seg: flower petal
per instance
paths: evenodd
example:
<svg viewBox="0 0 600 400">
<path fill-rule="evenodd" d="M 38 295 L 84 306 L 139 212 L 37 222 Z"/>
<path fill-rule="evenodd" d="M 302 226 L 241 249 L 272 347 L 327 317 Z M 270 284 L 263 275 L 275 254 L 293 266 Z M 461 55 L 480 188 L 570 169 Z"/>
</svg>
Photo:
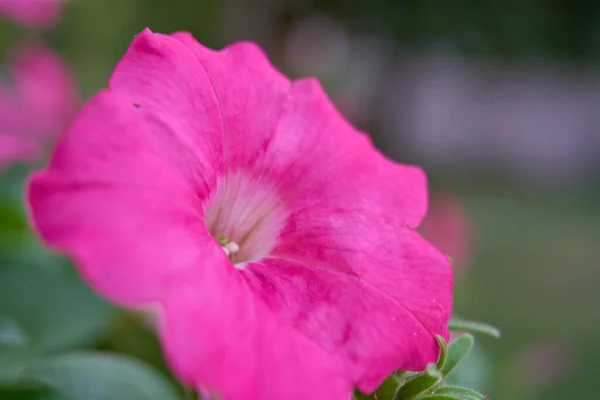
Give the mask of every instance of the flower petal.
<svg viewBox="0 0 600 400">
<path fill-rule="evenodd" d="M 248 264 L 244 272 L 253 287 L 269 305 L 273 311 L 309 338 L 333 354 L 339 355 L 352 370 L 352 378 L 361 390 L 371 392 L 394 370 L 423 370 L 429 362 L 435 362 L 438 352 L 435 335 L 448 336 L 447 323 L 450 317 L 452 301 L 452 275 L 449 261 L 416 233 L 408 229 L 398 230 L 392 225 L 387 225 L 384 217 L 375 224 L 359 215 L 313 216 L 312 224 L 305 221 L 301 229 L 303 233 L 276 250 L 271 258 Z"/>
<path fill-rule="evenodd" d="M 156 191 L 137 188 L 130 189 L 108 185 L 104 187 L 100 185 L 70 184 L 51 174 L 44 174 L 34 177 L 30 187 L 30 201 L 32 206 L 34 223 L 48 245 L 64 252 L 74 259 L 87 281 L 104 296 L 122 305 L 135 307 L 159 300 L 169 290 L 184 281 L 186 275 L 193 272 L 202 258 L 203 246 L 217 246 L 207 232 L 203 232 L 202 220 L 171 199 L 167 193 L 162 194 Z"/>
<path fill-rule="evenodd" d="M 224 126 L 226 155 L 230 169 L 250 171 L 256 181 L 266 182 L 280 191 L 285 198 L 302 197 L 296 202 L 302 206 L 319 201 L 338 206 L 349 201 L 392 214 L 402 223 L 415 227 L 419 225 L 427 210 L 427 196 L 425 176 L 419 168 L 396 164 L 382 156 L 374 147 L 367 136 L 353 128 L 337 111 L 317 81 L 312 79 L 300 80 L 292 84 L 271 65 L 263 52 L 255 45 L 245 42 L 238 43 L 218 52 L 207 49 L 186 33 L 176 33 L 175 37 L 188 45 L 197 55 L 209 77 L 218 99 Z M 296 205 L 292 205 L 290 211 L 294 213 Z"/>
<path fill-rule="evenodd" d="M 190 48 L 194 53 L 209 77 L 218 101 L 223 123 L 225 147 L 225 155 L 230 172 L 255 169 L 259 166 L 268 168 L 267 160 L 264 156 L 272 138 L 278 121 L 284 112 L 291 87 L 290 81 L 273 67 L 263 51 L 252 42 L 239 42 L 217 52 L 202 46 L 188 33 L 180 32 L 172 35 Z"/>
<path fill-rule="evenodd" d="M 0 14 L 5 13 L 17 21 L 27 26 L 47 28 L 58 22 L 62 10 L 63 4 L 65 0 L 0 0 Z"/>
<path fill-rule="evenodd" d="M 15 130 L 29 136 L 42 138 L 46 137 L 55 138 L 62 134 L 71 122 L 77 110 L 79 101 L 76 87 L 72 75 L 67 66 L 60 57 L 51 50 L 41 45 L 30 45 L 20 47 L 15 52 L 10 66 L 15 80 L 14 89 L 17 116 L 11 116 L 20 118 Z"/>
<path fill-rule="evenodd" d="M 127 52 L 114 71 L 109 84 L 112 91 L 130 99 L 131 103 L 143 110 L 168 132 L 169 140 L 177 144 L 177 154 L 171 154 L 173 162 L 178 162 L 183 165 L 195 165 L 195 175 L 200 174 L 214 182 L 217 176 L 223 173 L 225 166 L 223 156 L 223 123 L 216 95 L 211 82 L 199 60 L 189 48 L 178 40 L 169 36 L 153 33 L 146 29 L 136 37 Z"/>
<path fill-rule="evenodd" d="M 41 147 L 37 141 L 30 139 L 17 137 L 11 134 L 0 133 L 0 170 L 15 161 L 31 162 L 37 159 L 43 152 Z"/>
<path fill-rule="evenodd" d="M 352 207 L 354 212 L 383 214 L 396 221 L 398 225 L 415 227 L 419 225 L 427 210 L 427 187 L 425 175 L 420 168 L 399 164 L 385 158 L 372 144 L 368 137 L 351 126 L 336 110 L 318 82 L 312 78 L 294 82 L 287 113 L 278 126 L 278 142 L 271 147 L 270 168 L 278 179 L 296 183 L 293 193 L 288 195 L 292 212 L 302 209 L 326 207 L 333 210 Z"/>
<path fill-rule="evenodd" d="M 180 378 L 205 393 L 215 393 L 221 398 L 229 400 L 303 400 L 308 398 L 318 400 L 346 400 L 350 398 L 352 389 L 351 382 L 342 375 L 343 366 L 333 357 L 290 327 L 281 322 L 249 289 L 238 272 L 221 259 L 211 259 L 211 268 L 203 268 L 203 274 L 169 298 L 164 306 L 164 318 L 161 331 L 169 360 Z"/>
<path fill-rule="evenodd" d="M 396 216 L 400 224 L 418 226 L 427 209 L 426 179 L 421 169 L 396 164 L 382 156 L 373 146 L 367 136 L 357 131 L 337 112 L 316 80 L 306 79 L 292 84 L 271 65 L 263 52 L 256 45 L 246 42 L 237 43 L 218 52 L 205 48 L 187 33 L 176 33 L 171 37 L 152 33 L 148 29 L 137 37 L 111 79 L 111 88 L 126 94 L 159 115 L 195 154 L 204 154 L 211 148 L 214 152 L 205 166 L 214 165 L 219 175 L 225 166 L 231 173 L 241 170 L 251 173 L 253 178 L 279 190 L 286 199 L 300 193 L 304 194 L 298 202 L 305 206 L 306 200 L 344 203 L 351 199 L 354 204 L 361 203 L 367 208 L 382 209 Z"/>
<path fill-rule="evenodd" d="M 470 227 L 469 222 L 458 201 L 448 194 L 442 194 L 436 196 L 432 201 L 425 221 L 420 230 L 425 237 L 439 249 L 453 260 L 455 271 L 460 272 L 468 265 L 470 252 L 472 248 Z M 458 266 L 459 271 L 456 270 Z"/>
<path fill-rule="evenodd" d="M 160 128 L 147 122 L 140 111 L 131 106 L 129 101 L 109 92 L 102 92 L 91 100 L 57 147 L 48 170 L 33 177 L 29 187 L 30 211 L 34 225 L 48 244 L 72 256 L 93 286 L 104 295 L 122 304 L 134 304 L 158 299 L 173 281 L 194 268 L 200 254 L 208 246 L 217 246 L 204 227 L 201 204 L 197 202 L 192 184 L 184 179 L 184 172 L 165 161 L 169 148 Z"/>
<path fill-rule="evenodd" d="M 141 188 L 150 188 L 165 193 L 170 193 L 175 198 L 195 195 L 197 187 L 207 184 L 196 172 L 195 166 L 189 166 L 178 162 L 178 142 L 170 136 L 170 132 L 143 109 L 137 109 L 127 98 L 109 91 L 103 91 L 90 100 L 56 148 L 50 163 L 49 171 L 60 174 L 61 179 L 72 183 L 125 185 Z"/>
</svg>

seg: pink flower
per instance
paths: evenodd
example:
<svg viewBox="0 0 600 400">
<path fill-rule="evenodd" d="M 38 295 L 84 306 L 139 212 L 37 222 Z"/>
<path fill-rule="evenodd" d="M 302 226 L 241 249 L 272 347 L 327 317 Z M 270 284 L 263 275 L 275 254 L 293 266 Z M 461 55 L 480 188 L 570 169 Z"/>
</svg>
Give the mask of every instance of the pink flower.
<svg viewBox="0 0 600 400">
<path fill-rule="evenodd" d="M 77 110 L 78 100 L 77 91 L 69 70 L 62 60 L 49 49 L 37 44 L 18 48 L 11 58 L 10 69 L 13 84 L 6 86 L 0 84 L 0 168 L 14 161 L 36 161 L 43 153 L 44 145 L 52 144 L 67 126 Z"/>
<path fill-rule="evenodd" d="M 576 363 L 574 350 L 569 343 L 556 339 L 552 339 L 533 344 L 519 352 L 511 364 L 511 370 L 514 382 L 527 390 L 537 391 L 542 390 L 555 385 L 569 376 L 573 371 Z"/>
<path fill-rule="evenodd" d="M 21 24 L 31 27 L 47 28 L 57 23 L 60 17 L 63 5 L 66 0 L 0 0 L 0 15 L 5 14 Z"/>
<path fill-rule="evenodd" d="M 104 296 L 123 306 L 158 311 L 160 334 L 169 360 L 179 379 L 203 391 L 215 391 L 224 399 L 264 400 L 287 399 L 347 400 L 354 385 L 366 392 L 373 390 L 395 369 L 421 370 L 437 357 L 436 333 L 446 337 L 452 299 L 452 271 L 445 257 L 407 226 L 417 227 L 427 210 L 426 178 L 420 169 L 387 161 L 374 147 L 367 136 L 357 131 L 338 114 L 314 78 L 291 82 L 273 68 L 259 48 L 250 43 L 238 43 L 218 52 L 203 47 L 188 34 L 160 35 L 146 30 L 137 37 L 111 77 L 108 89 L 92 98 L 58 146 L 48 169 L 36 175 L 29 186 L 29 198 L 33 223 L 48 244 L 72 256 L 89 283 Z"/>
<path fill-rule="evenodd" d="M 431 205 L 421 230 L 425 237 L 452 260 L 457 267 L 462 268 L 468 265 L 471 248 L 471 241 L 470 226 L 468 220 L 458 202 L 452 197 L 448 195 L 441 195 L 432 199 Z"/>
</svg>

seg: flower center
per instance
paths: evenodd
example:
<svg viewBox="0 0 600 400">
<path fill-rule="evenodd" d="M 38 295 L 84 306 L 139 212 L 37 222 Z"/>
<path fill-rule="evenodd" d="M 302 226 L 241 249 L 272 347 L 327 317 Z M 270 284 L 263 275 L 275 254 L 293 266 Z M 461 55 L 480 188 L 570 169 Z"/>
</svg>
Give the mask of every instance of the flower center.
<svg viewBox="0 0 600 400">
<path fill-rule="evenodd" d="M 205 211 L 205 222 L 210 233 L 219 243 L 234 265 L 239 268 L 243 268 L 245 262 L 258 260 L 263 257 L 268 256 L 271 250 L 275 247 L 277 238 L 287 218 L 288 214 L 284 207 L 281 197 L 273 187 L 250 177 L 243 173 L 237 172 L 222 178 L 218 181 L 216 189 L 209 198 Z"/>
<path fill-rule="evenodd" d="M 218 236 L 217 240 L 221 245 L 223 249 L 230 259 L 232 259 L 233 255 L 239 251 L 239 245 L 236 243 L 228 240 L 227 237 L 223 236 Z"/>
</svg>

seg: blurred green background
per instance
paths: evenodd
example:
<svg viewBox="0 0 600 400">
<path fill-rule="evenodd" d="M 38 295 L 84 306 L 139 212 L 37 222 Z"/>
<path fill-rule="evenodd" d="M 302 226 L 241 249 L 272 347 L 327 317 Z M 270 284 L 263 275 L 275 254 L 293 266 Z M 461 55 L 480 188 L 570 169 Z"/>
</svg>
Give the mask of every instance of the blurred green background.
<svg viewBox="0 0 600 400">
<path fill-rule="evenodd" d="M 4 19 L 0 24 L 0 58 L 5 59 L 12 44 L 34 37 L 52 46 L 70 62 L 84 98 L 106 86 L 108 77 L 136 33 L 148 25 L 154 32 L 190 31 L 203 43 L 216 49 L 242 38 L 257 41 L 280 69 L 293 76 L 317 75 L 340 108 L 356 125 L 370 133 L 383 152 L 397 160 L 426 166 L 433 193 L 452 193 L 472 228 L 470 256 L 457 275 L 455 312 L 462 316 L 491 323 L 502 329 L 502 340 L 479 338 L 477 348 L 454 379 L 477 387 L 496 399 L 596 399 L 600 320 L 594 306 L 600 299 L 600 241 L 600 193 L 597 176 L 600 171 L 600 67 L 600 1 L 517 1 L 465 0 L 450 2 L 426 0 L 312 0 L 73 0 L 67 3 L 61 24 L 45 32 L 27 31 Z M 118 351 L 149 362 L 167 375 L 158 345 L 142 319 L 112 308 L 87 291 L 67 261 L 46 253 L 29 231 L 21 200 L 22 186 L 29 169 L 16 165 L 0 174 L 0 327 L 5 341 L 28 342 L 17 350 L 0 350 L 0 399 L 59 399 L 53 391 L 11 385 L 21 366 L 40 353 L 51 354 L 64 349 L 96 348 Z M 523 92 L 529 97 L 525 105 L 511 108 L 511 101 L 521 101 Z M 495 106 L 498 92 L 504 100 Z M 427 99 L 437 100 L 435 107 Z"/>
</svg>

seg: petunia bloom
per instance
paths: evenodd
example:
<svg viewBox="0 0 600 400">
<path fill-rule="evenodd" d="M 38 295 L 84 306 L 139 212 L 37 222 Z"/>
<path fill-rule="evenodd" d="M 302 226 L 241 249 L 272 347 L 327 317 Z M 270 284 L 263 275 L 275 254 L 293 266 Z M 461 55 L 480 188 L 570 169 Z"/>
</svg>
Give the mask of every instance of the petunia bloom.
<svg viewBox="0 0 600 400">
<path fill-rule="evenodd" d="M 511 362 L 513 382 L 527 390 L 532 391 L 539 391 L 555 385 L 572 374 L 576 363 L 575 354 L 573 346 L 566 342 L 556 339 L 550 339 L 533 344 L 522 350 Z"/>
<path fill-rule="evenodd" d="M 464 269 L 469 263 L 471 248 L 471 228 L 469 222 L 460 205 L 453 197 L 447 194 L 441 194 L 433 198 L 426 218 L 421 229 L 424 236 L 441 251 L 449 257 L 458 269 Z"/>
<path fill-rule="evenodd" d="M 63 4 L 67 0 L 0 0 L 0 15 L 5 14 L 16 21 L 28 27 L 47 28 L 52 26 L 57 23 L 61 16 Z"/>
<path fill-rule="evenodd" d="M 49 49 L 40 45 L 28 45 L 18 48 L 12 55 L 9 68 L 11 80 L 10 84 L 0 84 L 0 168 L 14 161 L 35 161 L 41 157 L 45 146 L 53 144 L 75 115 L 79 103 L 76 87 L 69 70 L 61 58 Z"/>
<path fill-rule="evenodd" d="M 446 258 L 411 228 L 418 226 L 427 209 L 426 177 L 420 168 L 393 163 L 378 152 L 366 135 L 354 129 L 335 109 L 315 79 L 291 81 L 277 71 L 257 46 L 243 41 L 218 52 L 202 46 L 187 33 L 160 35 L 146 30 L 137 36 L 110 78 L 109 87 L 92 98 L 60 142 L 47 169 L 33 176 L 28 192 L 32 222 L 47 244 L 72 256 L 86 280 L 103 296 L 125 307 L 156 310 L 165 353 L 175 373 L 185 383 L 228 400 L 323 399 L 349 400 L 353 386 L 370 393 L 395 369 L 422 370 L 438 356 L 435 334 L 447 337 L 452 298 L 452 270 Z"/>
</svg>

